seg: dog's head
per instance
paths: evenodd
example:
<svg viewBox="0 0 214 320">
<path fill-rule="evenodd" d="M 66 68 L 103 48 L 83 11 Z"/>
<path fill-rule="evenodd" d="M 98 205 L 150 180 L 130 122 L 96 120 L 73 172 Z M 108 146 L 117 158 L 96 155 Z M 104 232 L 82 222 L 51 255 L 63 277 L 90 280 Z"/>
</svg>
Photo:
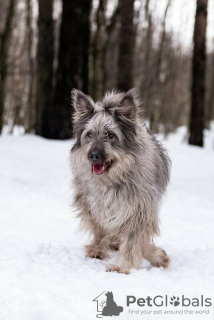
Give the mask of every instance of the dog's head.
<svg viewBox="0 0 214 320">
<path fill-rule="evenodd" d="M 107 292 L 105 295 L 108 297 L 106 298 L 111 298 L 113 301 L 113 293 L 111 292 Z"/>
<path fill-rule="evenodd" d="M 81 149 L 90 165 L 92 173 L 96 175 L 109 175 L 120 174 L 122 169 L 126 170 L 133 165 L 133 158 L 136 153 L 139 146 L 137 142 L 137 126 L 140 103 L 136 89 L 132 89 L 125 93 L 111 92 L 107 93 L 103 99 L 96 103 L 88 96 L 75 88 L 72 92 L 72 98 L 74 110 L 73 123 L 73 128 L 76 141 L 73 150 Z"/>
</svg>

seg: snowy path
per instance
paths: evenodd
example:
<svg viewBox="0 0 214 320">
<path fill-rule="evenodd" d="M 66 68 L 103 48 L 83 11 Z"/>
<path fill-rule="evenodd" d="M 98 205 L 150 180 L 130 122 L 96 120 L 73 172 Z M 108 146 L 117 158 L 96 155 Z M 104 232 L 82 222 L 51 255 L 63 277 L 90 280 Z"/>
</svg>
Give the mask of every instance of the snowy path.
<svg viewBox="0 0 214 320">
<path fill-rule="evenodd" d="M 71 175 L 69 165 L 69 153 L 71 142 L 48 141 L 34 136 L 15 137 L 7 136 L 0 138 L 0 302 L 0 320 L 77 320 L 96 319 L 96 302 L 91 301 L 104 291 L 113 291 L 115 301 L 125 309 L 117 319 L 155 319 L 159 320 L 170 319 L 198 319 L 202 320 L 213 319 L 213 307 L 205 308 L 210 313 L 201 315 L 155 314 L 146 315 L 130 314 L 126 305 L 126 295 L 132 295 L 138 298 L 159 295 L 179 296 L 184 295 L 190 298 L 203 296 L 214 299 L 214 152 L 211 148 L 211 142 L 208 137 L 206 150 L 181 144 L 183 129 L 178 134 L 171 136 L 166 144 L 173 162 L 172 179 L 161 212 L 161 227 L 162 235 L 156 242 L 165 249 L 173 261 L 168 270 L 150 268 L 147 262 L 143 262 L 141 270 L 132 272 L 130 276 L 105 272 L 105 265 L 116 258 L 114 252 L 108 261 L 85 258 L 83 247 L 88 238 L 77 231 L 78 223 L 74 217 L 71 206 Z M 145 308 L 132 304 L 131 310 L 151 310 L 151 307 Z M 155 308 L 160 310 L 182 310 L 182 307 L 170 307 Z M 192 307 L 191 310 L 201 310 L 202 308 Z"/>
</svg>

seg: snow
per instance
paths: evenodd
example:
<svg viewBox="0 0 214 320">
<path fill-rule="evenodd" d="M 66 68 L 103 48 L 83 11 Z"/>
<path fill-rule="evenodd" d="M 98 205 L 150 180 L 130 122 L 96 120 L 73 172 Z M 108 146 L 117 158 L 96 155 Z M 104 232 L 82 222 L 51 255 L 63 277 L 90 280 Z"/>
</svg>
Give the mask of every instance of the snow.
<svg viewBox="0 0 214 320">
<path fill-rule="evenodd" d="M 126 296 L 133 294 L 136 298 L 159 295 L 179 296 L 183 295 L 190 298 L 205 297 L 213 299 L 214 267 L 213 233 L 214 211 L 214 166 L 213 133 L 206 130 L 206 145 L 204 149 L 187 145 L 183 140 L 186 128 L 180 128 L 175 134 L 171 135 L 167 141 L 163 141 L 169 151 L 172 162 L 172 177 L 167 196 L 163 203 L 161 211 L 161 236 L 155 242 L 164 248 L 172 259 L 171 266 L 167 270 L 151 268 L 145 260 L 140 271 L 135 270 L 129 275 L 105 272 L 105 265 L 114 261 L 117 253 L 112 253 L 109 259 L 104 261 L 86 258 L 83 245 L 89 242 L 86 236 L 78 231 L 78 221 L 71 206 L 72 190 L 69 156 L 72 141 L 50 141 L 32 135 L 18 136 L 3 135 L 0 139 L 0 240 L 0 320 L 59 320 L 96 319 L 96 301 L 91 301 L 104 291 L 112 291 L 117 304 L 124 307 L 118 319 L 187 319 L 213 319 L 213 307 L 159 307 L 140 307 L 136 304 L 126 307 Z M 208 313 L 202 315 L 194 314 L 154 314 L 154 310 L 204 310 Z M 135 311 L 152 310 L 149 316 L 128 312 L 130 308 Z"/>
</svg>

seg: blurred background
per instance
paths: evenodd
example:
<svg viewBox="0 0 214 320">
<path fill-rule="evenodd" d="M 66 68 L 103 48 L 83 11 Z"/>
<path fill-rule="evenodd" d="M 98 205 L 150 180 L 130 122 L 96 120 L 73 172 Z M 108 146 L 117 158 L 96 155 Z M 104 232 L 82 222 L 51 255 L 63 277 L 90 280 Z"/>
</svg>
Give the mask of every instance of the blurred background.
<svg viewBox="0 0 214 320">
<path fill-rule="evenodd" d="M 95 100 L 100 100 L 107 89 L 128 90 L 135 86 L 139 88 L 143 101 L 144 118 L 154 133 L 162 133 L 165 137 L 179 126 L 189 127 L 188 144 L 203 146 L 203 131 L 210 128 L 214 117 L 214 0 L 6 0 L 0 0 L 0 129 L 2 133 L 12 133 L 17 126 L 23 133 L 33 133 L 51 139 L 69 139 L 72 135 L 71 116 L 72 110 L 70 94 L 72 88 L 77 88 L 90 95 Z"/>
</svg>

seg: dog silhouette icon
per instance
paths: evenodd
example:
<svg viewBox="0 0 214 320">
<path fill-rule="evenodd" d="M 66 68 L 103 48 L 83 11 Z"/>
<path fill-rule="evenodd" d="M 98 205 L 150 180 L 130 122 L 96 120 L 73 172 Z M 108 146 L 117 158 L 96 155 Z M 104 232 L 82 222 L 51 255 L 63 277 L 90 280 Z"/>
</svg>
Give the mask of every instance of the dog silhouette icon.
<svg viewBox="0 0 214 320">
<path fill-rule="evenodd" d="M 119 316 L 119 314 L 123 311 L 123 307 L 119 306 L 117 306 L 116 302 L 114 300 L 113 293 L 111 292 L 107 292 L 106 295 L 107 298 L 105 307 L 103 308 L 102 315 L 105 316 Z"/>
</svg>

